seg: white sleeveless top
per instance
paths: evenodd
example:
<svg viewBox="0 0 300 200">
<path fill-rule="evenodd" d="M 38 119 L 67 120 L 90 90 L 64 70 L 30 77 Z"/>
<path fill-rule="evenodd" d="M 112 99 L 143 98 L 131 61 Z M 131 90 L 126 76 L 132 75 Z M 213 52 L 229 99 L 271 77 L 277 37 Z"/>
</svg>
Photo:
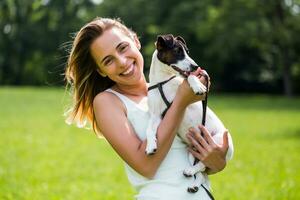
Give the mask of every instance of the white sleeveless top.
<svg viewBox="0 0 300 200">
<path fill-rule="evenodd" d="M 188 178 L 183 175 L 183 170 L 189 166 L 188 153 L 186 146 L 177 135 L 175 138 L 169 151 L 165 158 L 162 162 L 157 171 L 155 176 L 151 179 L 144 177 L 134 170 L 125 162 L 125 170 L 129 181 L 137 191 L 139 193 L 134 197 L 139 200 L 193 200 L 210 199 L 202 187 L 200 187 L 198 193 L 188 193 L 187 188 L 193 183 L 194 177 Z M 105 90 L 114 94 L 122 101 L 126 108 L 127 112 L 127 117 L 140 140 L 146 140 L 146 131 L 150 117 L 148 111 L 147 96 L 138 103 L 135 102 L 124 95 L 110 89 Z M 207 176 L 205 176 L 205 181 L 204 185 L 209 189 L 209 181 Z"/>
</svg>

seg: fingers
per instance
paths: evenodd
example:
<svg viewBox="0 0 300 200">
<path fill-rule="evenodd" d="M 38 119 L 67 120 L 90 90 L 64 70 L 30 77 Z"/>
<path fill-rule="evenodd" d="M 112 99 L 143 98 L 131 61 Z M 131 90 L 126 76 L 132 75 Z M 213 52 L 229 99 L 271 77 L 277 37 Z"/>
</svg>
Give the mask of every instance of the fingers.
<svg viewBox="0 0 300 200">
<path fill-rule="evenodd" d="M 191 144 L 191 147 L 192 145 L 195 149 L 196 150 L 199 152 L 205 152 L 206 150 L 205 151 L 205 146 L 202 145 L 205 145 L 207 146 L 207 143 L 204 141 L 199 141 L 197 137 L 197 141 L 193 136 L 190 135 L 194 133 L 189 133 L 191 134 L 187 134 L 187 137 Z M 202 140 L 204 140 L 203 137 Z M 205 142 L 206 144 L 203 143 Z"/>
<path fill-rule="evenodd" d="M 228 130 L 226 130 L 223 135 L 223 139 L 222 150 L 223 148 L 224 152 L 228 152 L 227 151 L 229 147 L 229 141 L 228 136 L 229 138 L 228 133 L 229 135 Z"/>
<path fill-rule="evenodd" d="M 200 78 L 198 75 L 198 77 L 200 81 L 203 85 L 206 85 L 206 78 L 204 76 L 200 76 Z"/>
<path fill-rule="evenodd" d="M 188 130 L 187 137 L 190 142 L 191 146 L 187 150 L 195 157 L 202 161 L 205 166 L 211 169 L 216 172 L 221 171 L 226 165 L 226 153 L 229 147 L 229 141 L 230 137 L 228 131 L 224 131 L 223 138 L 223 144 L 221 145 L 217 144 L 214 139 L 210 134 L 209 132 L 204 126 L 200 125 L 199 129 L 195 128 L 191 128 Z M 203 136 L 201 136 L 201 132 L 202 130 Z"/>
<path fill-rule="evenodd" d="M 187 150 L 195 157 L 202 161 L 203 160 L 203 156 L 200 152 L 196 151 L 190 147 L 188 147 Z"/>
<path fill-rule="evenodd" d="M 208 143 L 212 145 L 216 145 L 215 141 L 214 140 L 208 131 L 203 125 L 199 125 L 199 128 L 204 135 L 204 137 Z"/>
<path fill-rule="evenodd" d="M 208 74 L 205 70 L 200 68 L 199 66 L 195 71 L 191 72 L 190 74 L 197 76 L 199 78 L 205 76 L 207 76 L 208 80 L 210 79 Z"/>
<path fill-rule="evenodd" d="M 207 87 L 208 92 L 211 84 L 210 79 L 210 78 L 208 74 L 205 70 L 201 70 L 201 72 L 196 76 L 199 78 L 200 82 L 206 86 L 207 83 L 208 89 Z"/>
<path fill-rule="evenodd" d="M 191 72 L 191 74 L 197 76 L 197 77 L 201 74 L 202 70 L 199 66 L 195 71 Z"/>
<path fill-rule="evenodd" d="M 201 71 L 200 75 L 205 76 L 209 79 L 207 80 L 210 80 L 209 74 L 205 71 L 207 70 L 201 70 Z"/>
<path fill-rule="evenodd" d="M 192 138 L 205 149 L 207 150 L 209 148 L 209 144 L 208 143 L 201 135 L 200 131 L 195 129 L 195 127 L 194 129 L 193 127 L 189 129 L 190 133 L 193 134 L 194 138 L 193 136 Z"/>
</svg>

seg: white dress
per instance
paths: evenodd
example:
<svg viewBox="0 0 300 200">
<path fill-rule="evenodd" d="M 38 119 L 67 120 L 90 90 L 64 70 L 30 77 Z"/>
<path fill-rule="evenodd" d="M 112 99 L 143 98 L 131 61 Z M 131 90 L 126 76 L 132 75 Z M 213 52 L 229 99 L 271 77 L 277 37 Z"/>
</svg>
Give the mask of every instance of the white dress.
<svg viewBox="0 0 300 200">
<path fill-rule="evenodd" d="M 183 175 L 183 170 L 190 165 L 188 158 L 188 152 L 184 143 L 180 140 L 178 136 L 176 136 L 169 151 L 165 158 L 162 162 L 157 171 L 155 176 L 151 179 L 145 178 L 125 163 L 125 169 L 129 182 L 131 183 L 138 193 L 135 197 L 138 200 L 211 200 L 206 192 L 201 186 L 196 194 L 187 192 L 187 188 L 191 185 L 194 179 L 194 177 L 188 178 Z M 128 119 L 140 140 L 146 140 L 146 130 L 150 116 L 148 112 L 147 97 L 146 97 L 138 104 L 127 97 L 111 89 L 107 89 L 106 91 L 113 93 L 123 102 L 127 110 L 127 115 Z M 205 181 L 204 185 L 208 190 L 210 187 L 208 176 L 204 176 Z"/>
</svg>

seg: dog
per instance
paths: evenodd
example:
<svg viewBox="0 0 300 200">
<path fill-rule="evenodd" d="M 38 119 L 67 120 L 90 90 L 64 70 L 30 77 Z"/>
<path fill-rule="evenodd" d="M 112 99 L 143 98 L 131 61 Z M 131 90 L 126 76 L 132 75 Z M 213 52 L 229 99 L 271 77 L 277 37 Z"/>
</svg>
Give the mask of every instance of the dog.
<svg viewBox="0 0 300 200">
<path fill-rule="evenodd" d="M 147 139 L 146 154 L 150 155 L 155 153 L 157 148 L 156 134 L 159 124 L 175 96 L 177 89 L 184 79 L 188 79 L 187 80 L 194 93 L 201 95 L 207 92 L 207 88 L 200 82 L 199 78 L 192 74 L 198 67 L 195 61 L 189 57 L 187 45 L 183 38 L 179 36 L 175 37 L 170 34 L 166 35 L 161 35 L 157 37 L 156 45 L 156 49 L 153 54 L 150 68 L 149 79 L 148 100 L 148 104 L 150 116 L 150 121 L 146 131 Z M 191 143 L 185 136 L 191 126 L 197 128 L 201 123 L 203 110 L 201 100 L 188 106 L 186 109 L 184 116 L 177 133 L 180 138 L 187 144 Z M 200 161 L 194 165 L 195 159 L 190 152 L 189 155 L 189 159 L 191 166 L 183 171 L 183 174 L 187 177 L 195 177 L 193 184 L 187 190 L 192 193 L 197 192 L 204 180 L 204 172 L 206 168 L 204 164 Z M 223 134 L 226 129 L 223 124 L 210 108 L 207 107 L 206 120 L 206 124 L 205 126 L 214 139 L 218 144 L 222 144 Z"/>
</svg>

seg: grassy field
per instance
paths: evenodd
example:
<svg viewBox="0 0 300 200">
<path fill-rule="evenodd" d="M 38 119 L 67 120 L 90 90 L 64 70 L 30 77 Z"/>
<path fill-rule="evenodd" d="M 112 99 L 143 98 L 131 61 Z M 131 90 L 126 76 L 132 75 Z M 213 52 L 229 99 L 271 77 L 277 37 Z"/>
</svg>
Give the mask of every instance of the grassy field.
<svg viewBox="0 0 300 200">
<path fill-rule="evenodd" d="M 66 125 L 64 121 L 63 112 L 66 107 L 68 98 L 63 89 L 39 88 L 11 88 L 1 87 L 0 93 L 0 199 L 53 200 L 101 199 L 108 200 L 113 199 L 120 200 L 133 199 L 134 191 L 130 186 L 126 178 L 122 162 L 103 139 L 98 139 L 91 131 Z M 211 177 L 213 192 L 217 200 L 233 199 L 246 200 L 266 199 L 271 200 L 300 199 L 300 98 L 290 100 L 274 96 L 251 96 L 218 95 L 209 97 L 209 106 L 220 116 L 233 136 L 235 147 L 234 159 L 230 162 L 224 171 Z"/>
</svg>

